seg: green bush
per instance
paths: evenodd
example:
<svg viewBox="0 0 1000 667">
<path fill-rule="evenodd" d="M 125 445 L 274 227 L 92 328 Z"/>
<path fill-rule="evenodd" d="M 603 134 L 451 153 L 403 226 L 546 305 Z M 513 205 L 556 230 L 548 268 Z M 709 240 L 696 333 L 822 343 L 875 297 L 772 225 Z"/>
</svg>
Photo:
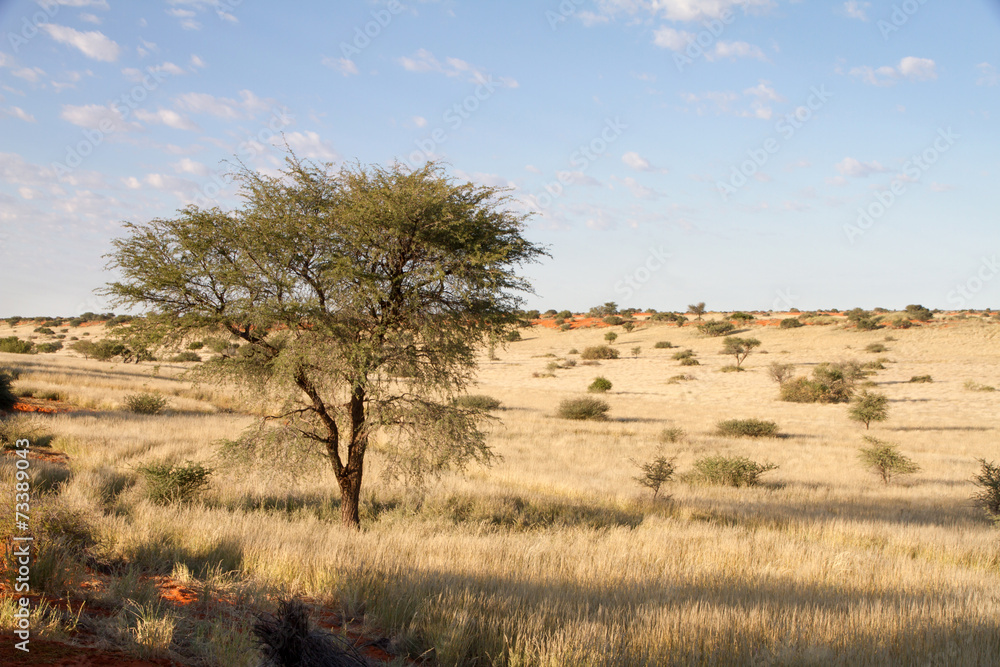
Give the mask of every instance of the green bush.
<svg viewBox="0 0 1000 667">
<path fill-rule="evenodd" d="M 788 402 L 809 403 L 843 403 L 851 400 L 856 382 L 865 376 L 860 364 L 853 362 L 840 362 L 835 364 L 826 363 L 820 364 L 814 368 L 812 379 L 800 377 L 785 381 L 780 387 L 780 400 Z"/>
<path fill-rule="evenodd" d="M 194 351 L 201 349 L 206 345 L 203 341 L 193 341 L 187 345 L 187 349 Z"/>
<path fill-rule="evenodd" d="M 177 502 L 184 502 L 192 499 L 209 484 L 209 478 L 214 470 L 199 464 L 187 460 L 184 465 L 170 464 L 165 462 L 149 464 L 138 469 L 145 482 L 147 497 L 153 502 L 159 504 L 167 504 Z"/>
<path fill-rule="evenodd" d="M 681 359 L 680 364 L 682 366 L 697 366 L 701 363 L 696 359 L 692 357 Z"/>
<path fill-rule="evenodd" d="M 727 365 L 720 368 L 719 372 L 725 373 L 740 372 L 745 372 L 745 369 L 739 366 L 731 365 Z"/>
<path fill-rule="evenodd" d="M 465 395 L 457 397 L 453 400 L 453 404 L 459 407 L 476 410 L 485 411 L 499 410 L 502 406 L 502 402 L 493 397 L 486 395 Z"/>
<path fill-rule="evenodd" d="M 604 334 L 604 339 L 610 344 L 614 343 L 618 336 L 616 332 L 608 332 Z"/>
<path fill-rule="evenodd" d="M 124 357 L 129 354 L 128 349 L 121 343 L 111 340 L 104 340 L 97 341 L 91 349 L 91 355 L 96 359 L 103 361 L 107 361 L 119 356 Z"/>
<path fill-rule="evenodd" d="M 992 462 L 988 462 L 984 459 L 977 459 L 981 466 L 980 472 L 973 477 L 973 482 L 980 490 L 971 497 L 975 503 L 984 509 L 988 516 L 995 520 L 1000 520 L 1000 466 Z"/>
<path fill-rule="evenodd" d="M 662 485 L 671 479 L 675 471 L 673 459 L 668 459 L 661 455 L 656 457 L 652 461 L 645 463 L 632 462 L 639 467 L 641 474 L 634 478 L 641 486 L 651 489 L 653 492 L 653 498 L 656 498 Z"/>
<path fill-rule="evenodd" d="M 995 387 L 988 385 L 981 384 L 971 380 L 967 380 L 964 385 L 966 389 L 970 391 L 983 392 L 993 392 L 997 391 Z"/>
<path fill-rule="evenodd" d="M 908 381 L 911 383 L 932 383 L 933 379 L 931 375 L 922 375 L 920 376 L 914 376 Z"/>
<path fill-rule="evenodd" d="M 127 410 L 135 414 L 152 415 L 158 414 L 166 408 L 167 404 L 167 399 L 161 395 L 150 393 L 142 393 L 140 394 L 133 394 L 125 396 L 125 406 Z"/>
<path fill-rule="evenodd" d="M 904 455 L 898 452 L 895 444 L 889 443 L 870 436 L 864 436 L 870 446 L 859 448 L 859 460 L 876 474 L 880 476 L 884 484 L 889 484 L 893 477 L 914 473 L 920 471 L 920 466 Z"/>
<path fill-rule="evenodd" d="M 865 351 L 871 353 L 882 353 L 888 350 L 887 346 L 881 343 L 872 343 L 866 346 Z"/>
<path fill-rule="evenodd" d="M 57 341 L 56 342 L 44 343 L 37 346 L 37 351 L 40 353 L 53 353 L 63 348 L 63 344 Z"/>
<path fill-rule="evenodd" d="M 786 318 L 781 320 L 779 327 L 783 329 L 797 328 L 805 326 L 805 325 L 800 319 L 796 318 Z"/>
<path fill-rule="evenodd" d="M 717 434 L 726 437 L 742 437 L 759 438 L 766 437 L 770 438 L 775 437 L 778 433 L 778 426 L 775 422 L 755 419 L 736 419 L 717 422 Z"/>
<path fill-rule="evenodd" d="M 720 455 L 700 458 L 694 464 L 694 471 L 685 477 L 689 482 L 736 487 L 746 487 L 758 485 L 760 476 L 778 468 L 776 464 L 766 463 L 759 463 L 745 457 L 734 456 L 730 457 Z"/>
<path fill-rule="evenodd" d="M 672 343 L 668 341 L 657 341 L 654 345 L 654 349 L 670 349 L 674 347 Z"/>
<path fill-rule="evenodd" d="M 863 317 L 857 320 L 856 325 L 858 331 L 873 331 L 882 328 L 881 317 L 875 316 L 870 317 Z"/>
<path fill-rule="evenodd" d="M 602 400 L 594 398 L 578 398 L 576 399 L 566 399 L 561 402 L 557 412 L 557 416 L 564 419 L 579 420 L 589 420 L 602 421 L 607 419 L 607 413 L 610 409 L 610 405 Z"/>
<path fill-rule="evenodd" d="M 588 391 L 592 393 L 605 393 L 611 390 L 612 384 L 609 380 L 599 375 L 588 387 Z"/>
<path fill-rule="evenodd" d="M 661 443 L 676 443 L 682 440 L 686 436 L 686 432 L 681 427 L 672 427 L 662 430 L 658 437 Z"/>
<path fill-rule="evenodd" d="M 735 321 L 740 322 L 745 324 L 756 320 L 755 316 L 749 313 L 741 311 L 733 312 L 729 317 L 729 319 Z"/>
<path fill-rule="evenodd" d="M 620 354 L 619 350 L 610 347 L 606 345 L 586 347 L 580 357 L 585 360 L 618 359 Z"/>
<path fill-rule="evenodd" d="M 908 329 L 913 327 L 913 323 L 908 319 L 903 317 L 899 317 L 894 319 L 890 322 L 890 326 L 895 329 Z"/>
<path fill-rule="evenodd" d="M 703 334 L 708 336 L 715 337 L 722 336 L 731 333 L 736 327 L 730 322 L 717 320 L 715 321 L 710 321 L 698 326 L 699 331 Z"/>
<path fill-rule="evenodd" d="M 921 305 L 916 304 L 906 305 L 906 312 L 909 319 L 925 322 L 932 320 L 934 316 L 933 312 L 929 309 Z"/>
<path fill-rule="evenodd" d="M 865 390 L 852 398 L 848 418 L 865 424 L 867 430 L 872 422 L 880 422 L 888 419 L 888 397 L 883 394 L 871 392 Z"/>
<path fill-rule="evenodd" d="M 34 328 L 33 332 L 45 335 L 54 335 L 55 332 L 50 328 L 45 326 Z"/>
<path fill-rule="evenodd" d="M 690 349 L 686 349 L 681 351 L 674 353 L 672 357 L 674 360 L 681 361 L 695 357 L 695 352 Z"/>
<path fill-rule="evenodd" d="M 506 342 L 517 342 L 522 340 L 521 332 L 515 329 L 509 332 L 503 337 Z"/>
<path fill-rule="evenodd" d="M 30 341 L 23 341 L 14 335 L 9 337 L 0 338 L 0 352 L 19 354 L 29 354 L 34 352 L 34 344 Z"/>
<path fill-rule="evenodd" d="M 621 317 L 616 315 L 610 315 L 603 318 L 602 321 L 606 324 L 613 326 L 615 326 L 623 324 L 625 320 Z"/>
<path fill-rule="evenodd" d="M 18 399 L 13 390 L 13 383 L 15 380 L 14 373 L 5 369 L 0 369 L 0 410 L 7 411 L 11 410 Z"/>
<path fill-rule="evenodd" d="M 170 358 L 169 361 L 174 362 L 200 362 L 201 360 L 200 356 L 197 353 L 189 351 L 184 351 Z"/>
</svg>

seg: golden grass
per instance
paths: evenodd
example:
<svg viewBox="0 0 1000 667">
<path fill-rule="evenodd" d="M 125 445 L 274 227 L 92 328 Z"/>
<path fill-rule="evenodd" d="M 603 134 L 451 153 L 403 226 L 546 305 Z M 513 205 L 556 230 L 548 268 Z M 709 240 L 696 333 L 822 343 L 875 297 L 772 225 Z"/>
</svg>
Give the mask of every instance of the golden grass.
<svg viewBox="0 0 1000 667">
<path fill-rule="evenodd" d="M 99 536 L 96 557 L 165 574 L 183 572 L 195 579 L 233 570 L 250 598 L 285 591 L 317 597 L 388 632 L 417 654 L 432 648 L 439 664 L 556 665 L 722 664 L 988 665 L 1000 651 L 1000 537 L 969 501 L 976 458 L 1000 459 L 1000 394 L 968 391 L 965 382 L 1000 383 L 1000 324 L 970 320 L 957 324 L 861 333 L 828 326 L 788 330 L 752 328 L 764 345 L 745 362 L 748 373 L 722 373 L 721 340 L 699 337 L 693 328 L 645 327 L 618 337 L 617 348 L 643 347 L 640 356 L 556 370 L 553 377 L 534 377 L 553 357 L 603 342 L 604 329 L 557 332 L 535 328 L 483 366 L 475 392 L 497 397 L 506 406 L 489 442 L 504 459 L 492 468 L 444 478 L 419 500 L 379 481 L 377 456 L 370 461 L 360 533 L 339 527 L 336 486 L 329 472 L 280 487 L 265 478 L 219 469 L 210 490 L 199 503 L 161 507 L 145 501 L 135 467 L 157 459 L 213 461 L 212 441 L 236 435 L 252 418 L 211 412 L 228 399 L 217 389 L 199 399 L 172 368 L 153 379 L 148 364 L 115 366 L 62 357 L 0 357 L 27 370 L 20 382 L 107 404 L 99 414 L 63 414 L 46 418 L 57 447 L 72 456 L 73 477 L 61 487 L 59 502 L 89 516 Z M 772 361 L 795 363 L 803 375 L 817 362 L 870 358 L 863 348 L 888 336 L 890 365 L 872 378 L 891 399 L 890 419 L 869 432 L 896 443 L 923 471 L 887 487 L 856 462 L 863 429 L 848 420 L 846 406 L 781 403 L 764 367 Z M 635 481 L 634 459 L 647 460 L 662 448 L 683 472 L 701 455 L 734 454 L 779 464 L 762 486 L 744 489 L 666 484 L 669 499 L 655 502 Z M 569 422 L 552 417 L 561 399 L 581 396 L 597 374 L 611 379 L 611 422 Z M 184 398 L 173 414 L 143 417 L 116 412 L 118 396 L 141 390 Z M 718 420 L 737 418 L 773 419 L 785 438 L 737 441 L 712 435 Z M 185 626 L 153 613 L 135 642 L 160 652 Z M 702 366 L 681 368 L 658 339 L 696 350 Z M 689 434 L 676 444 L 660 445 L 659 432 L 677 426 Z M 931 384 L 910 384 L 910 376 L 932 374 Z M 673 385 L 667 379 L 683 372 L 696 379 Z"/>
</svg>

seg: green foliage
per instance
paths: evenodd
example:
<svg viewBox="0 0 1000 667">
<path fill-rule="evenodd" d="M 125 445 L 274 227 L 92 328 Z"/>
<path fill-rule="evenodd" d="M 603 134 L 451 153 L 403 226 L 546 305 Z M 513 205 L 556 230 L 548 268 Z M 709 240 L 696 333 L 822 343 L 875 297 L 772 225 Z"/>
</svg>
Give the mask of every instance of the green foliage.
<svg viewBox="0 0 1000 667">
<path fill-rule="evenodd" d="M 911 383 L 932 383 L 934 378 L 930 375 L 920 375 L 918 376 L 914 376 L 908 381 Z"/>
<path fill-rule="evenodd" d="M 686 357 L 688 358 L 683 358 L 680 362 L 680 366 L 696 366 L 700 365 L 700 361 L 695 358 L 691 357 Z"/>
<path fill-rule="evenodd" d="M 108 361 L 114 358 L 119 357 L 125 358 L 131 354 L 128 348 L 123 344 L 113 340 L 106 339 L 95 342 L 90 350 L 90 356 L 101 361 Z"/>
<path fill-rule="evenodd" d="M 865 440 L 869 443 L 869 447 L 859 448 L 859 460 L 876 474 L 880 476 L 884 484 L 889 484 L 892 478 L 903 475 L 912 474 L 920 470 L 920 466 L 904 455 L 898 452 L 897 445 L 869 436 L 865 436 Z"/>
<path fill-rule="evenodd" d="M 603 421 L 607 419 L 607 414 L 610 409 L 610 405 L 606 402 L 602 400 L 594 398 L 578 398 L 574 399 L 566 399 L 560 402 L 557 412 L 557 416 L 564 419 L 577 420 L 588 420 Z"/>
<path fill-rule="evenodd" d="M 637 483 L 653 491 L 653 498 L 656 498 L 663 484 L 670 481 L 675 471 L 674 460 L 660 455 L 647 462 L 643 463 L 633 461 L 639 468 L 642 473 L 634 478 Z"/>
<path fill-rule="evenodd" d="M 522 340 L 522 336 L 519 330 L 514 329 L 504 334 L 504 340 L 507 342 L 517 342 Z"/>
<path fill-rule="evenodd" d="M 856 321 L 857 331 L 871 331 L 879 329 L 883 327 L 881 323 L 882 318 L 877 316 L 870 317 L 862 317 Z"/>
<path fill-rule="evenodd" d="M 865 351 L 871 353 L 882 353 L 888 351 L 888 347 L 881 343 L 871 343 L 865 347 Z"/>
<path fill-rule="evenodd" d="M 491 411 L 501 409 L 502 405 L 501 401 L 491 396 L 485 395 L 466 395 L 457 397 L 453 400 L 453 404 L 459 407 L 475 410 L 484 411 Z"/>
<path fill-rule="evenodd" d="M 706 311 L 706 306 L 705 302 L 698 302 L 700 303 L 689 305 L 688 307 L 688 311 L 686 312 L 696 315 L 696 319 L 700 321 L 705 313 Z"/>
<path fill-rule="evenodd" d="M 699 331 L 703 334 L 712 337 L 722 336 L 730 333 L 735 330 L 735 326 L 730 322 L 719 320 L 713 320 L 698 326 Z"/>
<path fill-rule="evenodd" d="M 674 347 L 672 343 L 668 341 L 657 341 L 654 345 L 654 349 L 670 349 Z"/>
<path fill-rule="evenodd" d="M 684 350 L 680 351 L 673 354 L 672 357 L 674 360 L 681 361 L 695 357 L 695 352 L 689 348 Z"/>
<path fill-rule="evenodd" d="M 735 487 L 748 487 L 758 485 L 761 475 L 777 469 L 777 465 L 769 463 L 758 463 L 746 457 L 717 455 L 701 458 L 695 461 L 693 472 L 685 476 L 688 482 Z"/>
<path fill-rule="evenodd" d="M 860 422 L 865 424 L 866 430 L 870 427 L 870 422 L 880 422 L 888 419 L 888 397 L 882 394 L 864 390 L 852 398 L 848 414 L 851 420 Z"/>
<path fill-rule="evenodd" d="M 736 311 L 729 316 L 730 320 L 738 322 L 745 324 L 756 320 L 756 318 L 753 314 L 741 311 Z"/>
<path fill-rule="evenodd" d="M 772 438 L 777 436 L 779 428 L 775 422 L 755 419 L 736 419 L 717 422 L 717 434 L 726 437 Z"/>
<path fill-rule="evenodd" d="M 768 367 L 768 374 L 771 379 L 781 385 L 783 385 L 794 376 L 795 367 L 793 364 L 776 362 L 772 362 Z"/>
<path fill-rule="evenodd" d="M 365 457 L 375 433 L 388 466 L 409 480 L 475 462 L 486 463 L 493 457 L 480 426 L 482 416 L 453 406 L 446 397 L 459 395 L 473 382 L 481 351 L 520 322 L 521 295 L 530 291 L 530 283 L 518 274 L 521 267 L 546 255 L 542 248 L 524 238 L 527 216 L 514 211 L 504 190 L 453 181 L 442 165 L 431 162 L 419 168 L 321 164 L 288 156 L 282 173 L 264 175 L 246 166 L 233 174 L 242 201 L 239 210 L 184 208 L 174 218 L 124 224 L 125 236 L 114 240 L 109 268 L 122 277 L 103 291 L 117 303 L 154 312 L 124 328 L 121 337 L 131 346 L 152 349 L 223 332 L 241 341 L 250 352 L 212 359 L 194 370 L 195 379 L 237 384 L 273 405 L 273 412 L 337 456 L 327 457 L 340 486 L 342 521 L 357 527 Z"/>
<path fill-rule="evenodd" d="M 40 353 L 53 353 L 63 348 L 63 343 L 58 341 L 53 342 L 38 345 L 36 349 Z"/>
<path fill-rule="evenodd" d="M 602 318 L 602 322 L 611 326 L 615 326 L 623 324 L 625 321 L 622 317 L 615 315 L 610 315 Z"/>
<path fill-rule="evenodd" d="M 741 338 L 733 336 L 728 336 L 723 341 L 723 348 L 721 353 L 734 356 L 736 360 L 736 367 L 739 368 L 751 351 L 761 345 L 761 341 L 755 338 Z"/>
<path fill-rule="evenodd" d="M 187 349 L 194 351 L 202 349 L 205 345 L 204 341 L 198 340 L 190 342 L 187 346 Z"/>
<path fill-rule="evenodd" d="M 984 459 L 977 459 L 981 466 L 979 473 L 973 477 L 973 482 L 979 489 L 972 497 L 973 501 L 978 505 L 995 521 L 1000 521 L 1000 465 L 993 462 L 989 462 Z"/>
<path fill-rule="evenodd" d="M 562 310 L 557 313 L 555 317 L 567 320 L 574 318 L 574 314 L 568 310 Z"/>
<path fill-rule="evenodd" d="M 588 392 L 595 393 L 605 393 L 611 390 L 612 384 L 609 380 L 599 375 L 588 387 Z"/>
<path fill-rule="evenodd" d="M 594 346 L 585 348 L 580 357 L 585 360 L 609 360 L 618 359 L 620 355 L 619 350 L 610 347 L 606 345 Z"/>
<path fill-rule="evenodd" d="M 10 411 L 17 402 L 17 397 L 13 391 L 13 383 L 15 380 L 14 373 L 6 369 L 0 368 L 0 411 Z"/>
<path fill-rule="evenodd" d="M 903 317 L 899 317 L 890 321 L 890 326 L 895 329 L 908 329 L 912 327 L 913 323 L 908 319 Z"/>
<path fill-rule="evenodd" d="M 613 344 L 615 340 L 616 340 L 618 336 L 615 332 L 608 332 L 604 334 L 604 338 L 609 344 Z"/>
<path fill-rule="evenodd" d="M 209 479 L 214 471 L 210 468 L 187 460 L 184 465 L 163 462 L 157 463 L 152 463 L 137 469 L 145 481 L 145 490 L 147 498 L 156 504 L 169 504 L 179 502 L 185 502 L 191 500 L 209 485 Z"/>
<path fill-rule="evenodd" d="M 786 318 L 781 320 L 779 327 L 782 329 L 799 328 L 805 326 L 805 325 L 800 319 L 796 318 Z"/>
<path fill-rule="evenodd" d="M 935 314 L 929 309 L 921 305 L 916 304 L 906 305 L 906 312 L 909 319 L 924 322 L 932 320 Z"/>
<path fill-rule="evenodd" d="M 158 394 L 148 393 L 135 394 L 127 395 L 124 401 L 126 409 L 132 413 L 146 415 L 156 415 L 163 411 L 166 407 L 168 402 L 166 398 Z"/>
<path fill-rule="evenodd" d="M 0 352 L 19 354 L 29 354 L 34 352 L 34 344 L 30 341 L 23 341 L 14 335 L 9 337 L 0 338 Z"/>
<path fill-rule="evenodd" d="M 604 317 L 618 314 L 618 305 L 614 302 L 607 302 L 601 306 L 594 307 L 589 310 L 588 316 L 594 318 L 604 318 Z"/>
<path fill-rule="evenodd" d="M 169 362 L 178 362 L 182 363 L 191 362 L 201 362 L 201 357 L 197 353 L 189 351 L 184 351 L 169 358 Z"/>
<path fill-rule="evenodd" d="M 856 382 L 865 376 L 860 365 L 854 362 L 820 363 L 813 370 L 813 378 L 800 377 L 788 380 L 781 384 L 780 399 L 787 402 L 810 403 L 841 403 L 848 402 L 853 394 Z"/>
<path fill-rule="evenodd" d="M 719 368 L 719 372 L 725 373 L 742 372 L 746 370 L 738 366 L 732 365 L 727 365 Z"/>
<path fill-rule="evenodd" d="M 970 391 L 981 392 L 994 392 L 998 390 L 995 387 L 978 383 L 972 380 L 967 380 L 964 384 L 965 388 Z"/>
<path fill-rule="evenodd" d="M 623 330 L 627 332 L 627 333 L 631 333 L 634 329 L 636 325 L 635 321 L 631 320 L 626 320 L 622 325 Z"/>
<path fill-rule="evenodd" d="M 681 441 L 686 436 L 686 432 L 680 427 L 670 427 L 662 430 L 658 437 L 659 441 L 663 443 L 669 443 L 673 444 Z"/>
<path fill-rule="evenodd" d="M 55 332 L 50 328 L 45 326 L 34 328 L 33 332 L 45 335 L 54 335 Z"/>
</svg>

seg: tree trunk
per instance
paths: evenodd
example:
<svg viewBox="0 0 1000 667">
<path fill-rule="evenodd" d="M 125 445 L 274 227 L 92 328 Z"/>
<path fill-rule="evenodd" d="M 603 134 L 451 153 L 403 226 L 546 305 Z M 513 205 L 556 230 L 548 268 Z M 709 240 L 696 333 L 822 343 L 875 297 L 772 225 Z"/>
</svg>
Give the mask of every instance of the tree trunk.
<svg viewBox="0 0 1000 667">
<path fill-rule="evenodd" d="M 347 473 L 342 477 L 338 479 L 341 491 L 341 516 L 343 525 L 349 527 L 356 529 L 360 527 L 359 506 L 361 486 L 361 471 L 353 473 Z"/>
</svg>

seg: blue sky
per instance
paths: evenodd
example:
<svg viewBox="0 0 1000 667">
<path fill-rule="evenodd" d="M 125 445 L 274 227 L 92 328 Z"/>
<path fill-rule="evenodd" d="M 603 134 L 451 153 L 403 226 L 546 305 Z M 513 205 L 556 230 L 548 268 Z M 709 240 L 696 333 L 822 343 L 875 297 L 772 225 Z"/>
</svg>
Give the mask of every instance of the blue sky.
<svg viewBox="0 0 1000 667">
<path fill-rule="evenodd" d="M 537 290 L 528 307 L 584 310 L 601 302 L 674 311 L 698 300 L 724 310 L 925 305 L 944 308 L 1000 308 L 1000 228 L 997 223 L 1000 130 L 996 121 L 1000 76 L 1000 4 L 994 0 L 801 2 L 786 0 L 639 0 L 339 2 L 48 0 L 0 0 L 0 315 L 69 315 L 108 308 L 92 291 L 111 279 L 103 257 L 123 222 L 170 216 L 187 204 L 235 206 L 234 190 L 223 177 L 234 159 L 270 173 L 280 167 L 284 140 L 301 156 L 321 161 L 374 163 L 444 161 L 455 178 L 512 187 L 513 206 L 531 214 L 527 236 L 548 246 L 552 258 L 526 269 Z"/>
</svg>

